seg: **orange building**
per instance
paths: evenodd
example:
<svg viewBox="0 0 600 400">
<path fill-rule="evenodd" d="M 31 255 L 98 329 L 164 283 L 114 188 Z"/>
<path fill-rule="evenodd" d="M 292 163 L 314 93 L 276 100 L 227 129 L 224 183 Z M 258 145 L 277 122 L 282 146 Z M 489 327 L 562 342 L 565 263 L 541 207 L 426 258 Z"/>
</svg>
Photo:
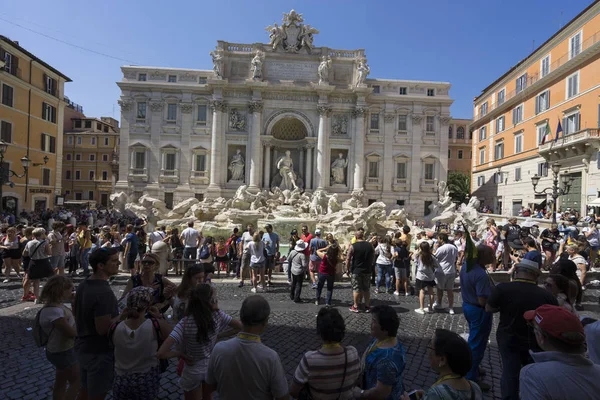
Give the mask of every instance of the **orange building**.
<svg viewBox="0 0 600 400">
<path fill-rule="evenodd" d="M 472 144 L 472 134 L 470 130 L 470 126 L 473 120 L 467 119 L 456 119 L 452 118 L 449 124 L 448 158 L 448 172 L 461 172 L 469 176 L 471 172 Z"/>
<path fill-rule="evenodd" d="M 61 182 L 62 140 L 63 136 L 64 84 L 71 81 L 68 77 L 35 56 L 19 45 L 20 44 L 0 35 L 0 130 L 1 140 L 7 144 L 2 171 L 12 170 L 19 175 L 24 174 L 20 159 L 26 155 L 32 162 L 23 177 L 7 177 L 5 171 L 2 195 L 2 209 L 14 213 L 26 210 L 53 208 L 56 200 L 62 193 Z"/>
<path fill-rule="evenodd" d="M 589 202 L 598 197 L 600 186 L 599 156 L 600 138 L 598 134 L 600 111 L 600 1 L 595 1 L 533 52 L 486 88 L 474 100 L 473 145 L 472 193 L 498 213 L 514 216 L 522 206 L 537 207 L 552 199 L 547 194 L 534 194 L 531 178 L 536 175 L 541 176 L 537 190 L 552 187 L 552 163 L 560 163 L 559 179 L 564 175 L 572 181 L 569 194 L 558 198 L 558 209 L 572 208 L 584 213 Z M 559 122 L 563 131 L 555 141 Z"/>
</svg>

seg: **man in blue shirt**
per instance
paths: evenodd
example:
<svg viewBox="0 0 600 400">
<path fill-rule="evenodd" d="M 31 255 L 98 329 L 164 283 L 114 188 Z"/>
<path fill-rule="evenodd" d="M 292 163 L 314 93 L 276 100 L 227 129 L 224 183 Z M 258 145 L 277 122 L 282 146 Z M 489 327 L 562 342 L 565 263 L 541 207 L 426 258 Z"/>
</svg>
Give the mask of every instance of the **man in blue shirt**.
<svg viewBox="0 0 600 400">
<path fill-rule="evenodd" d="M 271 280 L 272 278 L 272 272 L 275 265 L 275 260 L 279 258 L 279 247 L 280 241 L 279 237 L 277 233 L 273 232 L 273 228 L 271 224 L 267 224 L 265 227 L 266 231 L 263 235 L 262 240 L 265 245 L 266 257 L 266 269 L 268 277 L 267 286 L 268 287 L 272 286 Z"/>
<path fill-rule="evenodd" d="M 460 278 L 461 292 L 463 303 L 463 313 L 469 325 L 469 334 L 468 343 L 472 352 L 472 366 L 466 378 L 479 384 L 480 388 L 484 391 L 489 390 L 490 386 L 480 381 L 479 372 L 479 366 L 484 356 L 485 351 L 489 336 L 491 332 L 493 320 L 493 314 L 485 311 L 485 307 L 488 298 L 491 294 L 491 283 L 485 269 L 487 264 L 492 264 L 495 260 L 494 249 L 485 245 L 479 245 L 477 249 L 478 258 L 474 266 L 468 272 L 465 264 L 460 271 Z"/>
<path fill-rule="evenodd" d="M 315 233 L 315 237 L 310 240 L 309 247 L 310 251 L 309 270 L 311 281 L 312 279 L 313 289 L 317 288 L 316 287 L 316 280 L 315 275 L 319 276 L 318 275 L 319 267 L 322 260 L 317 254 L 317 250 L 327 247 L 327 241 L 321 238 L 321 230 L 316 228 Z"/>
</svg>

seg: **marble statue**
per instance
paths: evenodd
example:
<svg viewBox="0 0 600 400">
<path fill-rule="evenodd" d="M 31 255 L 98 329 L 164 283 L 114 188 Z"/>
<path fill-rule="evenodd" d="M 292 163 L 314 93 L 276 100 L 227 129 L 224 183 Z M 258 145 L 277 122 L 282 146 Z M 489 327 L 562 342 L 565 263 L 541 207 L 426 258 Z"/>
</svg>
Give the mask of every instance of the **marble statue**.
<svg viewBox="0 0 600 400">
<path fill-rule="evenodd" d="M 328 201 L 327 196 L 323 190 L 317 190 L 313 193 L 310 205 L 310 213 L 316 215 L 321 215 L 326 213 Z"/>
<path fill-rule="evenodd" d="M 213 66 L 213 70 L 217 79 L 222 79 L 223 77 L 223 57 L 222 50 L 218 49 L 214 51 L 209 52 L 212 58 Z"/>
<path fill-rule="evenodd" d="M 244 182 L 244 174 L 245 162 L 240 149 L 237 149 L 236 154 L 232 156 L 230 163 L 228 168 L 231 173 L 230 181 L 239 181 Z"/>
<path fill-rule="evenodd" d="M 265 28 L 269 35 L 269 44 L 274 52 L 281 46 L 287 52 L 298 53 L 300 49 L 305 49 L 309 54 L 314 47 L 313 42 L 313 35 L 320 32 L 309 25 L 304 25 L 302 14 L 297 13 L 294 9 L 288 13 L 284 13 L 281 26 L 276 23 Z"/>
<path fill-rule="evenodd" d="M 270 41 L 269 44 L 272 48 L 274 50 L 276 50 L 279 45 L 280 44 L 281 44 L 285 37 L 285 33 L 283 29 L 284 28 L 277 25 L 279 24 L 275 23 L 271 26 L 266 27 L 265 30 L 270 33 L 269 34 Z"/>
<path fill-rule="evenodd" d="M 238 131 L 244 131 L 246 126 L 246 122 L 244 116 L 239 114 L 237 110 L 238 109 L 232 109 L 230 113 L 230 129 Z"/>
<path fill-rule="evenodd" d="M 321 56 L 321 61 L 318 68 L 319 84 L 326 83 L 330 82 L 329 81 L 329 73 L 332 63 L 332 59 L 328 56 Z"/>
<path fill-rule="evenodd" d="M 367 63 L 367 62 L 366 58 L 362 58 L 358 61 L 357 72 L 357 77 L 356 86 L 359 86 L 365 84 L 365 81 L 367 77 L 370 73 L 370 69 Z"/>
<path fill-rule="evenodd" d="M 251 62 L 251 67 L 252 79 L 257 80 L 261 80 L 262 78 L 262 71 L 263 63 L 265 55 L 264 54 L 261 50 L 257 50 Z"/>
<path fill-rule="evenodd" d="M 285 155 L 280 158 L 277 163 L 277 168 L 281 177 L 281 183 L 279 187 L 282 190 L 291 190 L 298 189 L 296 182 L 297 177 L 294 171 L 293 166 L 293 161 L 290 155 L 291 154 L 289 150 L 286 150 Z"/>
<path fill-rule="evenodd" d="M 318 30 L 314 28 L 307 24 L 308 25 L 303 25 L 302 29 L 301 38 L 301 47 L 306 49 L 308 53 L 312 53 L 310 52 L 314 49 L 313 42 L 313 34 L 318 34 L 319 32 Z"/>
<path fill-rule="evenodd" d="M 344 158 L 343 153 L 339 153 L 337 159 L 331 164 L 331 168 L 332 184 L 338 184 L 345 185 L 345 176 L 346 178 L 345 169 L 348 164 L 348 160 Z"/>
<path fill-rule="evenodd" d="M 327 212 L 328 214 L 332 214 L 337 212 L 341 210 L 342 208 L 341 204 L 339 202 L 337 193 L 333 193 L 335 194 L 332 194 L 328 201 L 327 208 Z"/>
</svg>

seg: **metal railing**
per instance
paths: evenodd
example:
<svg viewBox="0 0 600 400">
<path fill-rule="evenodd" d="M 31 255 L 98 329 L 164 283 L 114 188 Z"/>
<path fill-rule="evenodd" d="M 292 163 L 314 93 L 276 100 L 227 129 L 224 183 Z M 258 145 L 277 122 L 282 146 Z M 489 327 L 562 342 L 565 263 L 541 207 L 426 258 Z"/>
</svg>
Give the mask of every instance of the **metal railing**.
<svg viewBox="0 0 600 400">
<path fill-rule="evenodd" d="M 600 129 L 596 128 L 587 128 L 573 133 L 571 133 L 559 138 L 557 141 L 552 140 L 539 146 L 539 152 L 548 151 L 554 148 L 555 149 L 578 142 L 585 141 L 591 139 L 596 139 L 600 138 Z"/>
<path fill-rule="evenodd" d="M 208 175 L 208 171 L 191 171 L 191 176 L 194 177 L 207 177 Z"/>
<path fill-rule="evenodd" d="M 131 174 L 134 175 L 147 175 L 147 169 L 145 168 L 132 168 L 131 170 Z"/>
</svg>

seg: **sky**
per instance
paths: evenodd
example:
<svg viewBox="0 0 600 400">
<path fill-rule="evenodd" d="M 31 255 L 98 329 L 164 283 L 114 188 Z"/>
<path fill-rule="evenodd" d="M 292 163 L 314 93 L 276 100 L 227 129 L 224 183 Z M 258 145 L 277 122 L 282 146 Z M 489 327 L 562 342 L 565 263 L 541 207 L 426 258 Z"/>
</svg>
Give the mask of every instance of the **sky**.
<svg viewBox="0 0 600 400">
<path fill-rule="evenodd" d="M 71 100 L 83 106 L 87 117 L 111 116 L 120 119 L 120 110 L 117 103 L 121 92 L 116 84 L 122 77 L 120 65 L 136 65 L 204 69 L 212 69 L 209 53 L 216 45 L 217 40 L 239 43 L 268 42 L 268 34 L 263 29 L 274 22 L 281 23 L 282 12 L 288 12 L 293 8 L 304 16 L 304 21 L 321 31 L 314 39 L 314 46 L 326 46 L 333 49 L 365 49 L 373 78 L 440 81 L 452 83 L 450 95 L 454 100 L 450 113 L 456 118 L 473 118 L 472 101 L 481 91 L 547 39 L 590 4 L 593 0 L 504 0 L 500 1 L 464 0 L 346 0 L 321 0 L 301 1 L 273 0 L 236 1 L 174 0 L 56 0 L 52 3 L 36 0 L 3 1 L 0 10 L 0 34 L 19 41 L 20 45 L 71 78 L 73 82 L 66 84 L 65 93 Z"/>
</svg>

